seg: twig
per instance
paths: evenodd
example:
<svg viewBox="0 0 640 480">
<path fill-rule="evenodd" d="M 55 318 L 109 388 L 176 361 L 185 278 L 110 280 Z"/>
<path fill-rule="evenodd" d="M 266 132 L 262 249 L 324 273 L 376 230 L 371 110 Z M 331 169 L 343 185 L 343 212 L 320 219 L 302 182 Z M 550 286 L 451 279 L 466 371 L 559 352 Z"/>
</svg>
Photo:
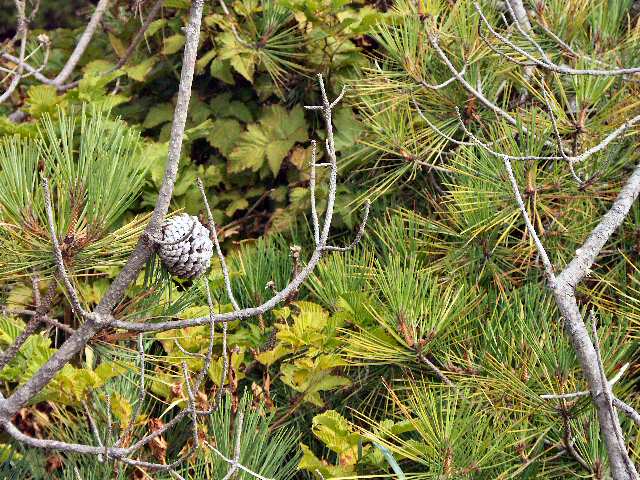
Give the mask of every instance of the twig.
<svg viewBox="0 0 640 480">
<path fill-rule="evenodd" d="M 322 105 L 304 106 L 310 110 L 322 110 L 327 131 L 327 137 L 325 143 L 325 148 L 329 159 L 328 166 L 330 167 L 329 190 L 323 224 L 319 236 L 319 240 L 306 266 L 281 290 L 270 299 L 258 306 L 245 308 L 224 313 L 215 314 L 212 319 L 216 323 L 221 323 L 263 315 L 280 303 L 286 300 L 306 279 L 320 260 L 325 250 L 333 217 L 337 185 L 337 161 L 334 143 L 332 119 L 332 111 L 337 101 L 330 102 L 327 96 L 322 75 L 318 76 L 321 91 Z M 163 331 L 193 326 L 204 325 L 210 322 L 210 317 L 199 317 L 185 320 L 173 320 L 153 323 L 112 320 L 109 324 L 116 328 L 140 332 Z"/>
<path fill-rule="evenodd" d="M 502 158 L 508 175 L 516 201 L 521 212 L 527 229 L 535 244 L 543 264 L 548 282 L 551 288 L 555 288 L 556 282 L 556 278 L 554 268 L 542 243 L 530 219 L 519 189 L 512 167 L 511 162 L 509 158 Z"/>
<path fill-rule="evenodd" d="M 46 210 L 49 229 L 53 247 L 53 251 L 57 266 L 59 275 L 62 279 L 70 298 L 71 304 L 74 311 L 79 317 L 87 318 L 92 315 L 82 307 L 77 293 L 74 286 L 73 286 L 65 268 L 63 256 L 57 237 L 51 202 L 51 194 L 47 177 L 43 178 L 42 185 L 43 183 L 45 210 Z"/>
<path fill-rule="evenodd" d="M 312 140 L 311 143 L 312 149 L 311 156 L 309 186 L 311 205 L 311 212 L 312 226 L 314 234 L 314 239 L 316 246 L 318 245 L 320 240 L 319 227 L 319 222 L 317 212 L 317 206 L 315 190 L 316 184 L 316 165 L 317 155 L 316 157 L 317 144 L 316 140 Z"/>
<path fill-rule="evenodd" d="M 48 286 L 44 299 L 40 300 L 40 305 L 21 333 L 17 336 L 13 343 L 0 353 L 0 372 L 10 362 L 13 360 L 29 337 L 35 333 L 40 324 L 47 316 L 56 293 L 56 286 L 54 280 Z"/>
<path fill-rule="evenodd" d="M 356 235 L 353 240 L 348 246 L 342 247 L 332 246 L 328 245 L 324 247 L 324 250 L 327 251 L 344 252 L 353 249 L 360 241 L 364 233 L 366 226 L 369 214 L 370 207 L 371 203 L 369 199 L 366 199 L 364 206 L 364 210 L 363 217 L 358 229 Z"/>
<path fill-rule="evenodd" d="M 185 28 L 185 45 L 180 82 L 169 144 L 169 151 L 165 173 L 156 204 L 148 225 L 145 230 L 153 235 L 158 232 L 169 207 L 177 172 L 181 151 L 196 60 L 203 5 L 204 0 L 193 0 L 188 24 Z M 93 336 L 108 325 L 112 321 L 98 322 L 96 318 L 90 318 L 78 328 L 31 378 L 16 388 L 10 396 L 0 402 L 0 423 L 10 423 L 9 419 L 36 394 L 42 390 L 56 374 L 65 365 L 80 351 Z M 135 279 L 153 253 L 153 247 L 141 238 L 124 267 L 114 280 L 94 311 L 99 317 L 110 317 L 112 309 L 121 301 L 127 288 Z M 45 445 L 32 439 L 31 445 Z M 62 447 L 62 443 L 54 443 L 58 447 Z M 13 432 L 14 439 L 19 432 Z"/>
<path fill-rule="evenodd" d="M 636 425 L 640 427 L 640 415 L 633 407 L 616 397 L 613 397 L 613 406 L 620 410 L 632 420 Z"/>
<path fill-rule="evenodd" d="M 220 457 L 224 461 L 231 465 L 235 460 L 228 458 L 223 454 L 214 446 L 205 440 L 204 442 L 207 446 L 210 449 Z M 257 473 L 251 470 L 239 463 L 237 465 L 238 469 L 242 470 L 252 476 L 258 480 L 272 480 Z"/>
<path fill-rule="evenodd" d="M 570 419 L 567 411 L 564 405 L 560 410 L 563 421 L 563 443 L 567 452 L 586 470 L 589 472 L 592 472 L 592 468 L 590 466 L 582 457 L 576 450 L 574 446 L 574 441 L 571 428 Z"/>
<path fill-rule="evenodd" d="M 546 394 L 540 395 L 540 399 L 564 399 L 564 400 L 577 398 L 585 396 L 588 396 L 592 393 L 588 390 L 587 390 L 563 394 Z M 612 387 L 620 380 L 630 365 L 629 363 L 625 363 L 616 374 L 609 382 L 609 385 Z"/>
<path fill-rule="evenodd" d="M 436 375 L 443 383 L 457 391 L 459 390 L 456 385 L 432 362 L 423 354 L 419 353 L 417 356 L 419 360 L 428 366 Z"/>
<path fill-rule="evenodd" d="M 15 72 L 8 88 L 0 96 L 0 105 L 7 100 L 15 90 L 20 82 L 24 68 L 24 63 L 27 43 L 28 29 L 25 13 L 25 0 L 17 0 L 15 1 L 17 12 L 17 31 L 20 36 L 20 42 L 18 63 Z"/>
<path fill-rule="evenodd" d="M 83 399 L 82 404 L 86 414 L 93 434 L 96 441 L 99 447 L 104 447 L 102 440 L 101 440 L 99 432 L 95 421 L 86 402 Z M 103 455 L 99 453 L 98 458 L 98 462 L 103 462 Z"/>
<path fill-rule="evenodd" d="M 98 27 L 103 16 L 109 6 L 110 0 L 100 0 L 88 23 L 86 28 L 77 43 L 75 48 L 63 68 L 53 80 L 53 84 L 57 86 L 64 84 L 75 68 L 88 46 L 95 32 Z"/>
<path fill-rule="evenodd" d="M 568 75 L 608 76 L 621 76 L 631 74 L 640 73 L 640 67 L 628 68 L 622 68 L 606 70 L 600 69 L 576 69 L 556 64 L 550 61 L 545 55 L 543 60 L 539 60 L 496 31 L 487 19 L 478 3 L 473 4 L 482 21 L 493 36 L 503 43 L 522 55 L 538 67 L 561 74 Z M 525 36 L 530 39 L 529 35 Z"/>
<path fill-rule="evenodd" d="M 237 471 L 239 467 L 240 463 L 241 445 L 241 437 L 242 433 L 244 416 L 244 412 L 240 410 L 237 415 L 237 419 L 235 435 L 235 445 L 234 456 L 229 469 L 227 473 L 222 480 L 230 480 Z"/>
<path fill-rule="evenodd" d="M 625 439 L 616 413 L 613 407 L 613 395 L 611 386 L 607 380 L 602 359 L 597 331 L 597 317 L 592 309 L 590 313 L 594 348 L 596 353 L 598 370 L 600 374 L 602 385 L 602 394 L 606 400 L 608 412 L 618 440 L 620 449 L 626 450 Z M 628 473 L 638 479 L 638 474 L 632 461 L 627 455 L 624 459 Z"/>
</svg>

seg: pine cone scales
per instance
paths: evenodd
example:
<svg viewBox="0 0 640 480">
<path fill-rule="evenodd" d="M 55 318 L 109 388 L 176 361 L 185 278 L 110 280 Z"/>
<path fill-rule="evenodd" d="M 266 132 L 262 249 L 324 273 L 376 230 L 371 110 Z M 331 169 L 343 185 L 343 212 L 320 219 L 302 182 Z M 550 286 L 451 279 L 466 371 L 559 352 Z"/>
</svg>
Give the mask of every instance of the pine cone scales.
<svg viewBox="0 0 640 480">
<path fill-rule="evenodd" d="M 195 278 L 203 274 L 209 268 L 213 250 L 213 246 L 208 229 L 203 226 L 196 217 L 186 214 L 181 214 L 166 221 L 162 228 L 162 243 L 159 249 L 158 254 L 163 263 L 172 275 L 185 279 Z"/>
</svg>

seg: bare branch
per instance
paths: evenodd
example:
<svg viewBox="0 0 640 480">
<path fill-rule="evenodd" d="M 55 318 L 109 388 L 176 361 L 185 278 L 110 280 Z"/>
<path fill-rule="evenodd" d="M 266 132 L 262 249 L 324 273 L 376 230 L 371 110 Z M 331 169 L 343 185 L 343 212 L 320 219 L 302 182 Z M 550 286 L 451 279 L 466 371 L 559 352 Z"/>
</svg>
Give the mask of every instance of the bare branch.
<svg viewBox="0 0 640 480">
<path fill-rule="evenodd" d="M 252 48 L 252 45 L 241 37 L 238 32 L 235 25 L 235 20 L 232 16 L 226 4 L 225 0 L 219 0 L 220 5 L 222 8 L 225 16 L 226 16 L 233 34 L 238 43 L 248 48 Z"/>
<path fill-rule="evenodd" d="M 188 410 L 190 411 L 192 418 L 192 429 L 194 445 L 196 449 L 199 445 L 198 433 L 197 424 L 197 417 L 195 405 L 195 399 L 194 395 L 189 378 L 188 368 L 185 361 L 182 361 L 181 363 L 184 381 L 187 392 L 188 404 Z"/>
<path fill-rule="evenodd" d="M 0 354 L 0 370 L 4 369 L 5 366 L 14 359 L 24 344 L 37 330 L 41 322 L 39 316 L 34 316 L 29 321 L 25 326 L 25 327 L 16 338 L 12 344 L 3 350 Z"/>
<path fill-rule="evenodd" d="M 99 447 L 104 447 L 102 440 L 101 440 L 99 432 L 95 421 L 88 406 L 85 401 L 82 401 L 82 404 L 88 419 L 90 426 L 92 432 L 97 443 Z M 103 462 L 103 455 L 99 454 L 97 458 L 99 462 Z"/>
<path fill-rule="evenodd" d="M 615 431 L 617 437 L 619 449 L 626 452 L 626 448 L 624 436 L 616 412 L 613 407 L 613 395 L 611 386 L 607 380 L 602 359 L 597 331 L 597 318 L 593 310 L 590 311 L 594 349 L 596 353 L 598 369 L 601 377 L 602 393 L 606 401 L 608 413 L 611 419 L 611 423 Z M 638 475 L 635 466 L 627 454 L 623 458 L 627 472 L 633 477 L 637 479 Z"/>
<path fill-rule="evenodd" d="M 209 226 L 210 236 L 214 243 L 217 255 L 219 259 L 224 279 L 227 295 L 235 311 L 241 310 L 235 298 L 233 293 L 228 269 L 225 258 L 220 245 L 214 219 L 207 199 L 202 181 L 199 177 L 196 182 L 204 203 L 206 209 Z"/>
<path fill-rule="evenodd" d="M 632 205 L 640 192 L 640 164 L 638 164 L 606 214 L 602 218 L 598 224 L 592 231 L 580 248 L 576 249 L 576 255 L 560 274 L 558 280 L 574 288 L 578 285 L 589 272 L 592 265 L 611 235 L 624 221 Z"/>
<path fill-rule="evenodd" d="M 458 77 L 465 75 L 468 65 L 469 64 L 465 63 L 462 69 L 453 76 L 447 80 L 439 84 L 430 84 L 422 80 L 419 80 L 419 83 L 424 87 L 431 90 L 439 90 L 444 88 L 458 80 Z"/>
<path fill-rule="evenodd" d="M 548 394 L 540 395 L 540 399 L 557 399 L 561 400 L 572 399 L 590 395 L 592 393 L 587 390 L 563 394 Z M 612 387 L 620 380 L 630 365 L 627 361 L 620 369 L 616 374 L 609 382 L 609 385 Z"/>
<path fill-rule="evenodd" d="M 417 357 L 422 362 L 428 366 L 443 383 L 457 391 L 458 389 L 456 385 L 432 362 L 423 354 L 419 353 Z"/>
<path fill-rule="evenodd" d="M 43 320 L 51 321 L 47 316 L 56 293 L 55 278 L 48 286 L 44 299 L 41 300 L 39 305 L 31 318 L 23 330 L 16 338 L 13 343 L 0 353 L 0 372 L 10 362 L 13 360 L 29 337 L 35 333 L 38 327 Z"/>
<path fill-rule="evenodd" d="M 592 472 L 592 468 L 586 462 L 582 457 L 576 450 L 574 446 L 574 440 L 569 416 L 567 411 L 564 405 L 561 409 L 561 414 L 563 422 L 563 428 L 564 432 L 563 437 L 563 443 L 567 452 L 588 472 Z"/>
<path fill-rule="evenodd" d="M 241 450 L 241 438 L 243 425 L 244 415 L 244 411 L 240 410 L 238 413 L 237 417 L 235 433 L 236 440 L 235 444 L 234 457 L 230 465 L 230 467 L 227 473 L 222 480 L 230 480 L 237 471 L 239 467 L 240 458 Z"/>
<path fill-rule="evenodd" d="M 312 151 L 310 169 L 309 185 L 311 205 L 311 216 L 315 242 L 316 246 L 319 244 L 319 222 L 317 212 L 317 205 L 315 192 L 316 180 L 316 155 L 317 144 L 316 140 L 312 140 L 311 143 L 312 147 Z"/>
<path fill-rule="evenodd" d="M 543 264 L 548 282 L 551 288 L 555 288 L 556 281 L 556 277 L 554 272 L 554 268 L 542 243 L 530 219 L 519 189 L 515 176 L 512 169 L 511 161 L 507 158 L 502 158 L 508 175 L 516 201 L 522 214 L 527 229 L 535 244 Z"/>
<path fill-rule="evenodd" d="M 526 51 L 518 46 L 495 30 L 487 19 L 478 3 L 473 4 L 482 21 L 493 36 L 503 43 L 522 55 L 538 67 L 561 74 L 568 75 L 608 76 L 619 76 L 640 73 L 640 67 L 612 69 L 608 70 L 598 69 L 575 69 L 553 63 L 544 55 L 543 60 L 537 59 Z M 540 46 L 531 39 L 533 45 L 538 47 Z M 531 38 L 527 35 L 525 35 L 527 39 Z"/>
<path fill-rule="evenodd" d="M 440 46 L 436 35 L 432 33 L 428 33 L 428 37 L 433 47 L 438 55 L 464 88 L 484 105 L 513 126 L 519 128 L 525 133 L 531 133 L 524 125 L 519 125 L 515 118 L 494 103 L 487 99 L 484 95 L 465 80 L 462 76 L 457 74 L 457 72 Z M 560 160 L 564 158 L 571 163 L 579 163 L 589 158 L 595 154 L 603 150 L 611 143 L 619 138 L 631 128 L 640 122 L 640 114 L 627 121 L 607 135 L 601 142 L 587 150 L 580 155 L 564 157 L 560 156 L 536 156 L 510 157 L 511 160 L 529 160 L 533 159 L 544 160 Z M 482 142 L 475 138 L 476 142 L 492 154 L 503 159 L 505 155 L 491 149 L 488 144 Z M 552 143 L 545 140 L 545 144 L 553 145 Z M 468 132 L 467 128 L 463 126 L 464 130 Z M 460 145 L 459 141 L 453 141 Z"/>
<path fill-rule="evenodd" d="M 53 80 L 53 84 L 57 86 L 64 84 L 71 74 L 77 65 L 88 46 L 94 34 L 97 29 L 104 14 L 109 6 L 110 0 L 100 0 L 88 23 L 86 28 L 77 43 L 75 48 L 63 68 Z"/>
<path fill-rule="evenodd" d="M 636 425 L 640 427 L 640 414 L 634 408 L 618 398 L 614 396 L 613 401 L 613 406 L 620 410 L 632 420 Z"/>
<path fill-rule="evenodd" d="M 333 251 L 342 252 L 350 250 L 354 248 L 360 241 L 364 233 L 369 214 L 370 207 L 371 203 L 369 199 L 366 199 L 364 206 L 364 210 L 363 217 L 358 230 L 354 239 L 348 246 L 342 247 L 332 246 L 328 245 L 324 247 L 324 251 Z"/>
<path fill-rule="evenodd" d="M 72 283 L 65 268 L 63 256 L 57 237 L 51 202 L 51 194 L 47 177 L 43 178 L 44 202 L 53 247 L 53 251 L 57 266 L 59 275 L 62 279 L 70 298 L 71 304 L 74 311 L 79 317 L 87 318 L 92 315 L 83 308 L 81 304 L 75 288 Z"/>
<path fill-rule="evenodd" d="M 77 354 L 96 333 L 107 326 L 110 320 L 111 311 L 122 299 L 128 286 L 132 283 L 153 253 L 153 246 L 143 237 L 139 241 L 123 269 L 112 283 L 89 319 L 83 323 L 32 377 L 13 391 L 12 395 L 0 402 L 0 422 L 8 422 L 11 417 L 49 382 L 57 372 Z M 154 236 L 158 231 L 168 210 L 176 178 L 181 151 L 196 60 L 203 5 L 204 0 L 193 0 L 188 24 L 185 28 L 185 45 L 180 82 L 169 144 L 169 151 L 165 173 L 154 210 L 145 231 Z M 109 321 L 97 322 L 96 318 L 105 318 Z"/>
<path fill-rule="evenodd" d="M 504 119 L 513 126 L 517 127 L 518 123 L 515 118 L 494 103 L 487 99 L 481 92 L 476 89 L 461 75 L 458 72 L 440 46 L 437 35 L 431 32 L 428 32 L 428 38 L 432 46 L 438 55 L 461 85 L 471 94 L 479 100 L 485 106 L 496 113 L 500 117 Z"/>
<path fill-rule="evenodd" d="M 16 89 L 21 80 L 24 68 L 24 63 L 26 51 L 28 32 L 28 28 L 25 13 L 25 0 L 17 0 L 15 1 L 17 12 L 17 31 L 20 36 L 19 58 L 13 77 L 8 88 L 0 96 L 0 104 L 6 101 Z"/>
<path fill-rule="evenodd" d="M 238 469 L 244 471 L 258 480 L 271 480 L 270 478 L 264 477 L 257 473 L 251 470 L 239 463 L 237 465 Z M 210 449 L 215 453 L 223 460 L 229 464 L 233 464 L 234 460 L 228 458 L 217 449 L 216 447 L 205 441 L 205 443 L 209 449 Z"/>
<path fill-rule="evenodd" d="M 323 225 L 319 235 L 319 240 L 306 266 L 292 279 L 290 283 L 268 300 L 259 306 L 240 309 L 231 312 L 212 314 L 214 323 L 221 323 L 253 317 L 262 315 L 287 299 L 289 295 L 296 291 L 313 270 L 321 258 L 323 253 L 326 249 L 334 209 L 337 186 L 337 161 L 334 143 L 332 119 L 332 106 L 336 102 L 329 102 L 322 77 L 318 75 L 321 93 L 322 105 L 314 106 L 323 112 L 327 134 L 325 145 L 330 167 L 329 190 Z M 140 332 L 163 331 L 207 324 L 211 321 L 211 317 L 198 317 L 185 320 L 172 320 L 152 323 L 111 320 L 110 325 L 116 328 Z"/>
</svg>

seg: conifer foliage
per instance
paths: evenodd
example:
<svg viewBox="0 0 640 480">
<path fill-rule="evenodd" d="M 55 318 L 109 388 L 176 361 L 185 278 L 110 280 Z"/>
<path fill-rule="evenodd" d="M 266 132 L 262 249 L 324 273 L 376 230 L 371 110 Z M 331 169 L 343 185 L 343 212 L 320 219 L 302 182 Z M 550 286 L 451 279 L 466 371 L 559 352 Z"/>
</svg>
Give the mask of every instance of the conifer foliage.
<svg viewBox="0 0 640 480">
<path fill-rule="evenodd" d="M 639 478 L 637 366 L 640 310 L 639 104 L 640 23 L 633 0 L 559 1 L 398 0 L 393 2 L 290 0 L 218 2 L 163 0 L 126 5 L 104 0 L 79 13 L 86 25 L 42 30 L 37 1 L 15 0 L 0 48 L 0 323 L 0 477 L 36 479 L 329 479 L 333 478 L 472 479 Z"/>
</svg>

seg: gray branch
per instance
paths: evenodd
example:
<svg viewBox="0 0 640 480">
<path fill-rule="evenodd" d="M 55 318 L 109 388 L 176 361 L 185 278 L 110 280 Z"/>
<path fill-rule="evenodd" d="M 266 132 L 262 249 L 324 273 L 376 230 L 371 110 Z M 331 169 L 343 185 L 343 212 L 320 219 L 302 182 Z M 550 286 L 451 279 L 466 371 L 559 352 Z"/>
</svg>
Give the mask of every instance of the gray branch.
<svg viewBox="0 0 640 480">
<path fill-rule="evenodd" d="M 153 246 L 142 236 L 123 269 L 113 282 L 94 311 L 92 317 L 83 323 L 75 332 L 30 379 L 14 390 L 10 397 L 0 401 L 0 421 L 8 422 L 17 411 L 46 386 L 59 370 L 81 351 L 90 339 L 111 321 L 111 311 L 123 298 L 128 287 L 135 279 L 153 253 Z M 204 0 L 194 0 L 191 10 L 188 24 L 185 28 L 186 36 L 181 77 L 171 133 L 168 158 L 163 181 L 153 213 L 145 231 L 154 236 L 158 233 L 163 220 L 168 210 L 176 178 L 181 151 L 196 60 L 203 5 Z"/>
</svg>

